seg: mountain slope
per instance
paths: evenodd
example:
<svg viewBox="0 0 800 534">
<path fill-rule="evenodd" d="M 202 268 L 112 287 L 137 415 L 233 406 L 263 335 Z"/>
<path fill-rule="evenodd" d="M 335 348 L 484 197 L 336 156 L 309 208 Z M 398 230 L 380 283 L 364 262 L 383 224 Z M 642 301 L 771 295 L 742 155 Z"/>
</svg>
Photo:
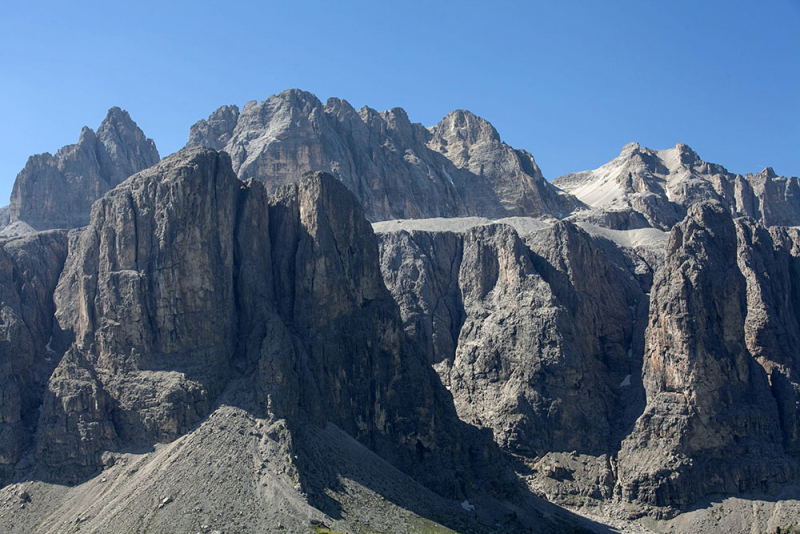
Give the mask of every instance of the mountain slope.
<svg viewBox="0 0 800 534">
<path fill-rule="evenodd" d="M 114 106 L 110 110 L 96 132 L 87 127 L 82 130 L 77 144 L 63 147 L 54 156 L 46 153 L 30 157 L 25 167 L 18 175 L 13 188 L 9 208 L 9 224 L 22 223 L 35 230 L 79 227 L 88 223 L 92 203 L 131 175 L 155 164 L 160 158 L 154 142 L 146 137 L 126 112 Z"/>
<path fill-rule="evenodd" d="M 577 214 L 578 218 L 610 227 L 623 229 L 647 226 L 667 230 L 683 218 L 688 208 L 700 202 L 714 200 L 720 202 L 734 215 L 753 217 L 768 225 L 800 225 L 800 183 L 797 178 L 777 177 L 770 167 L 759 174 L 743 176 L 730 173 L 722 166 L 702 161 L 696 153 L 683 143 L 667 150 L 654 150 L 631 143 L 624 147 L 619 157 L 597 169 L 564 175 L 553 180 L 553 184 L 574 195 L 594 210 L 587 213 Z"/>
<path fill-rule="evenodd" d="M 204 146 L 228 151 L 237 174 L 241 179 L 255 178 L 266 183 L 270 191 L 294 181 L 306 171 L 328 171 L 342 181 L 360 200 L 368 218 L 373 221 L 400 218 L 446 217 L 476 215 L 490 217 L 517 215 L 560 217 L 572 211 L 579 203 L 546 182 L 531 155 L 505 145 L 489 123 L 465 111 L 453 112 L 431 129 L 410 122 L 404 110 L 397 108 L 380 113 L 367 107 L 357 111 L 347 101 L 333 98 L 323 105 L 313 94 L 293 89 L 272 96 L 261 103 L 249 102 L 240 112 L 236 106 L 224 106 L 192 126 L 187 147 Z"/>
</svg>

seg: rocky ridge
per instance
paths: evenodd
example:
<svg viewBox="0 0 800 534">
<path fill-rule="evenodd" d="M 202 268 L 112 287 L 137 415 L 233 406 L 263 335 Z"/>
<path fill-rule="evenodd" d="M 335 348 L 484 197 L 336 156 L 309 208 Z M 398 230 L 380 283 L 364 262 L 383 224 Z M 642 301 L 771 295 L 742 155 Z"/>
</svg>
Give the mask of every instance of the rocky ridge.
<svg viewBox="0 0 800 534">
<path fill-rule="evenodd" d="M 92 203 L 133 174 L 157 163 L 160 158 L 154 142 L 146 137 L 126 111 L 113 107 L 95 132 L 86 126 L 82 130 L 77 144 L 63 147 L 54 155 L 47 153 L 31 156 L 25 167 L 16 178 L 8 208 L 8 225 L 23 223 L 31 230 L 80 227 L 88 223 Z"/>
<path fill-rule="evenodd" d="M 800 475 L 800 382 L 798 378 L 800 233 L 793 227 L 795 179 L 765 173 L 740 177 L 702 161 L 684 145 L 663 152 L 628 146 L 598 182 L 596 170 L 572 176 L 567 186 L 594 209 L 575 211 L 566 221 L 539 184 L 534 160 L 503 144 L 490 124 L 467 112 L 455 111 L 434 128 L 406 127 L 400 112 L 353 111 L 344 101 L 315 102 L 308 93 L 290 91 L 242 110 L 225 106 L 194 127 L 190 142 L 213 147 L 187 149 L 121 183 L 95 203 L 85 230 L 37 232 L 21 219 L 4 231 L 31 235 L 0 239 L 0 479 L 0 524 L 4 530 L 102 531 L 117 523 L 131 530 L 275 528 L 306 530 L 314 520 L 347 532 L 446 529 L 481 533 L 606 528 L 545 504 L 532 493 L 624 529 L 786 529 L 799 502 L 795 485 Z M 401 164 L 390 149 L 416 138 L 412 156 L 428 151 L 450 176 L 483 176 L 473 206 L 459 205 L 458 195 L 433 199 L 436 215 L 475 213 L 474 217 L 367 223 L 362 206 L 396 206 L 410 190 L 398 189 L 387 202 L 356 193 L 342 175 L 289 176 L 322 153 L 317 162 L 352 151 L 354 141 L 335 148 L 346 115 L 354 132 L 380 133 L 382 154 L 369 157 L 416 180 L 423 166 L 406 152 Z M 277 154 L 287 166 L 278 182 L 240 181 L 226 152 L 237 139 L 242 169 L 283 168 L 263 154 Z M 231 514 L 183 482 L 242 496 Z M 419 199 L 412 194 L 407 213 L 426 214 Z M 540 217 L 486 218 L 532 211 Z M 223 448 L 230 461 L 213 458 Z"/>
<path fill-rule="evenodd" d="M 609 515 L 671 517 L 712 494 L 773 493 L 798 477 L 797 436 L 797 366 L 794 348 L 798 322 L 796 296 L 797 230 L 766 227 L 750 218 L 733 219 L 721 203 L 695 203 L 684 220 L 673 228 L 664 255 L 653 255 L 650 250 L 607 241 L 610 230 L 601 229 L 592 237 L 566 220 L 544 229 L 514 221 L 516 229 L 489 221 L 449 222 L 450 230 L 436 230 L 437 221 L 375 224 L 380 239 L 383 276 L 400 306 L 407 334 L 421 346 L 453 395 L 461 418 L 492 429 L 498 445 L 525 461 L 518 471 L 534 491 L 565 505 L 598 507 Z"/>
<path fill-rule="evenodd" d="M 269 198 L 261 182 L 240 182 L 232 172 L 227 154 L 202 149 L 182 152 L 130 179 L 95 204 L 90 225 L 74 239 L 55 296 L 59 326 L 76 337 L 50 380 L 37 435 L 38 456 L 46 464 L 67 473 L 70 466 L 79 478 L 102 466 L 102 451 L 177 439 L 205 417 L 232 376 L 243 373 L 252 377 L 260 408 L 272 417 L 295 422 L 334 423 L 406 469 L 425 464 L 410 458 L 440 455 L 464 442 L 447 432 L 457 432 L 455 414 L 446 415 L 431 370 L 404 345 L 394 302 L 383 285 L 378 266 L 376 241 L 355 200 L 338 181 L 327 175 L 313 175 Z M 411 404 L 396 394 L 410 391 L 421 404 Z"/>
<path fill-rule="evenodd" d="M 553 184 L 574 195 L 592 209 L 576 213 L 575 218 L 615 229 L 640 228 L 646 226 L 667 230 L 683 219 L 691 206 L 701 202 L 714 200 L 720 202 L 734 215 L 751 217 L 761 221 L 768 226 L 791 226 L 800 224 L 800 181 L 796 178 L 778 177 L 770 167 L 758 174 L 742 176 L 730 173 L 722 166 L 704 161 L 686 145 L 681 143 L 670 149 L 656 150 L 641 147 L 636 143 L 630 143 L 623 148 L 619 157 L 597 169 L 564 175 L 553 180 Z"/>
<path fill-rule="evenodd" d="M 501 141 L 497 131 L 486 121 L 467 111 L 454 111 L 430 129 L 411 121 L 400 107 L 379 113 L 368 106 L 356 111 L 346 100 L 331 98 L 324 105 L 313 94 L 294 89 L 274 95 L 262 102 L 248 102 L 240 112 L 237 106 L 224 106 L 192 126 L 187 147 L 203 146 L 224 150 L 230 154 L 235 172 L 242 179 L 255 178 L 267 184 L 270 191 L 297 180 L 305 171 L 327 171 L 340 179 L 361 202 L 368 219 L 375 221 L 390 219 L 465 216 L 499 217 L 517 215 L 562 217 L 581 204 L 572 197 L 564 194 L 546 181 L 531 155 L 525 151 L 513 149 Z"/>
<path fill-rule="evenodd" d="M 320 470 L 336 462 L 317 458 L 320 449 L 306 443 L 324 427 L 320 439 L 352 449 L 343 436 L 378 455 L 372 470 L 399 470 L 445 498 L 425 513 L 482 531 L 498 531 L 483 522 L 507 506 L 499 501 L 473 517 L 448 518 L 457 508 L 446 498 L 516 494 L 513 472 L 486 434 L 460 421 L 448 394 L 421 353 L 405 340 L 398 310 L 380 275 L 377 240 L 356 199 L 331 175 L 311 174 L 269 196 L 261 182 L 237 180 L 226 154 L 207 149 L 185 150 L 134 176 L 94 203 L 90 225 L 70 235 L 69 252 L 55 294 L 55 329 L 64 333 L 63 353 L 39 398 L 41 405 L 34 438 L 36 479 L 84 484 L 129 459 L 128 451 L 146 451 L 160 443 L 175 442 L 199 451 L 204 428 L 222 405 L 234 406 L 249 421 L 250 435 L 266 436 L 261 446 L 271 462 L 278 461 L 269 484 L 295 485 L 295 491 L 330 522 L 344 502 L 336 477 L 323 478 Z M 578 519 L 543 520 L 539 512 L 507 512 L 509 527 L 536 524 L 559 531 Z"/>
</svg>

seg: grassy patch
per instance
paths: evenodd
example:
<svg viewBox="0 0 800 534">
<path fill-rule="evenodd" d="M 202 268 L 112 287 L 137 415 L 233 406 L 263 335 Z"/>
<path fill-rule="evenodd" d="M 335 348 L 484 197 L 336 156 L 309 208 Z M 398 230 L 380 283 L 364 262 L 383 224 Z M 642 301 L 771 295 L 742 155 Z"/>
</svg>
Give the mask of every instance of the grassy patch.
<svg viewBox="0 0 800 534">
<path fill-rule="evenodd" d="M 316 534 L 345 534 L 343 533 L 338 531 L 334 531 L 329 529 L 326 527 L 319 525 L 311 525 L 310 527 L 311 531 L 315 533 Z"/>
</svg>

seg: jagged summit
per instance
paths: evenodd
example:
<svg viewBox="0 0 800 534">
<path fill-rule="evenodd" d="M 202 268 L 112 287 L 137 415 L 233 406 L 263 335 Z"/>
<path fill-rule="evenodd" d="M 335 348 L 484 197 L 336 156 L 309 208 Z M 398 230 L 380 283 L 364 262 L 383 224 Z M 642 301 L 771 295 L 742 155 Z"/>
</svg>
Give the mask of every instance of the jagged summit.
<svg viewBox="0 0 800 534">
<path fill-rule="evenodd" d="M 658 150 L 640 147 L 638 143 L 626 144 L 618 157 L 597 169 L 564 175 L 553 180 L 553 184 L 572 194 L 591 207 L 591 211 L 576 216 L 602 225 L 621 229 L 648 226 L 667 230 L 683 218 L 688 208 L 696 203 L 711 200 L 719 201 L 733 214 L 754 217 L 769 225 L 795 225 L 800 223 L 800 205 L 794 192 L 798 187 L 798 179 L 780 177 L 768 172 L 743 177 L 729 172 L 721 165 L 705 162 L 688 145 L 681 143 L 670 149 Z"/>
<path fill-rule="evenodd" d="M 459 109 L 451 112 L 444 117 L 438 124 L 428 128 L 435 135 L 440 132 L 451 132 L 460 139 L 470 143 L 476 143 L 480 141 L 501 141 L 500 135 L 497 131 L 489 122 L 467 110 Z"/>
<path fill-rule="evenodd" d="M 346 100 L 331 97 L 324 105 L 314 94 L 292 88 L 260 102 L 248 102 L 240 111 L 234 106 L 224 106 L 192 126 L 187 147 L 202 146 L 225 150 L 230 154 L 235 172 L 242 179 L 255 178 L 267 184 L 270 191 L 294 181 L 306 171 L 326 171 L 341 180 L 360 200 L 369 219 L 375 221 L 388 219 L 469 216 L 501 217 L 517 215 L 558 218 L 567 214 L 581 203 L 547 183 L 530 153 L 511 148 L 500 140 L 499 134 L 488 122 L 464 110 L 453 111 L 431 129 L 412 122 L 402 108 L 379 112 L 367 106 L 356 111 Z"/>
<path fill-rule="evenodd" d="M 154 142 L 146 137 L 127 112 L 118 107 L 112 107 L 96 131 L 88 127 L 82 128 L 78 143 L 61 148 L 55 155 L 45 153 L 31 156 L 25 167 L 18 175 L 13 188 L 9 209 L 9 224 L 24 223 L 36 230 L 55 228 L 72 228 L 87 224 L 92 203 L 131 175 L 157 163 L 160 158 Z"/>
</svg>

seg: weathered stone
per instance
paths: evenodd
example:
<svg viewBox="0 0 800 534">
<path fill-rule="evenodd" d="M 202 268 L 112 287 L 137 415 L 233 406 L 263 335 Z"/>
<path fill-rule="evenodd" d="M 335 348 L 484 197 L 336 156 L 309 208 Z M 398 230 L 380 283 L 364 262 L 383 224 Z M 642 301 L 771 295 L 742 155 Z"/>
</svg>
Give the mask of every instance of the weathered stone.
<svg viewBox="0 0 800 534">
<path fill-rule="evenodd" d="M 531 234 L 526 245 L 510 227 L 502 225 L 478 226 L 459 234 L 448 232 L 385 232 L 380 235 L 383 276 L 401 307 L 406 331 L 426 353 L 453 394 L 460 417 L 469 423 L 492 428 L 497 442 L 516 454 L 534 457 L 553 450 L 579 450 L 596 453 L 612 448 L 615 420 L 623 418 L 620 401 L 625 377 L 637 371 L 636 360 L 628 357 L 633 348 L 634 322 L 645 317 L 630 310 L 644 297 L 627 268 L 609 261 L 593 239 L 570 223 L 559 223 L 550 229 Z"/>
<path fill-rule="evenodd" d="M 0 240 L 0 481 L 8 476 L 22 453 L 30 446 L 31 433 L 35 428 L 42 396 L 46 382 L 64 352 L 59 339 L 53 340 L 53 319 L 54 307 L 52 295 L 67 254 L 67 234 L 62 231 L 49 231 L 18 238 Z"/>
<path fill-rule="evenodd" d="M 398 107 L 381 113 L 366 107 L 356 111 L 347 101 L 331 98 L 324 106 L 313 94 L 289 89 L 260 103 L 250 102 L 240 112 L 234 106 L 225 106 L 192 127 L 187 147 L 204 146 L 226 150 L 231 156 L 234 169 L 241 179 L 255 178 L 266 183 L 270 191 L 297 180 L 305 171 L 328 171 L 341 180 L 360 201 L 369 220 L 475 215 L 494 217 L 517 215 L 561 217 L 580 204 L 573 197 L 563 194 L 545 180 L 531 155 L 504 144 L 489 123 L 465 111 L 454 112 L 430 129 L 411 122 L 404 111 Z"/>
<path fill-rule="evenodd" d="M 108 114 L 96 132 L 84 126 L 77 144 L 63 147 L 53 156 L 47 153 L 31 156 L 25 167 L 18 175 L 13 188 L 9 210 L 9 223 L 23 221 L 36 230 L 55 228 L 74 228 L 88 224 L 92 203 L 131 175 L 160 161 L 154 142 L 147 138 L 125 111 L 115 107 L 109 110 Z"/>
<path fill-rule="evenodd" d="M 597 169 L 564 175 L 553 180 L 553 184 L 573 194 L 592 209 L 574 213 L 574 219 L 617 229 L 637 228 L 643 223 L 656 228 L 667 230 L 684 218 L 687 209 L 698 203 L 713 200 L 719 202 L 735 215 L 753 217 L 768 225 L 800 225 L 800 181 L 796 178 L 777 177 L 770 167 L 759 174 L 742 176 L 730 173 L 722 166 L 705 162 L 687 146 L 681 143 L 668 150 L 653 150 L 631 143 L 624 147 L 619 157 Z"/>
<path fill-rule="evenodd" d="M 313 174 L 283 188 L 271 199 L 260 181 L 241 182 L 234 176 L 227 154 L 205 149 L 185 150 L 132 177 L 94 204 L 91 224 L 74 237 L 56 295 L 56 315 L 62 327 L 75 335 L 74 343 L 50 380 L 37 437 L 39 459 L 73 481 L 102 466 L 102 452 L 174 440 L 208 414 L 233 375 L 251 383 L 252 390 L 226 393 L 273 420 L 285 420 L 290 433 L 304 424 L 334 423 L 398 467 L 438 490 L 456 495 L 481 470 L 490 482 L 504 476 L 488 439 L 460 424 L 449 397 L 423 356 L 406 343 L 397 306 L 381 279 L 376 238 L 356 199 L 338 180 L 327 174 Z"/>
<path fill-rule="evenodd" d="M 700 203 L 690 208 L 687 218 L 672 230 L 664 268 L 658 272 L 653 286 L 643 374 L 648 405 L 619 453 L 618 492 L 624 500 L 659 506 L 681 506 L 690 504 L 711 493 L 731 493 L 769 490 L 793 476 L 793 465 L 784 454 L 778 406 L 771 393 L 767 375 L 748 350 L 745 334 L 747 307 L 747 282 L 737 265 L 737 231 L 729 213 L 718 203 Z"/>
</svg>

